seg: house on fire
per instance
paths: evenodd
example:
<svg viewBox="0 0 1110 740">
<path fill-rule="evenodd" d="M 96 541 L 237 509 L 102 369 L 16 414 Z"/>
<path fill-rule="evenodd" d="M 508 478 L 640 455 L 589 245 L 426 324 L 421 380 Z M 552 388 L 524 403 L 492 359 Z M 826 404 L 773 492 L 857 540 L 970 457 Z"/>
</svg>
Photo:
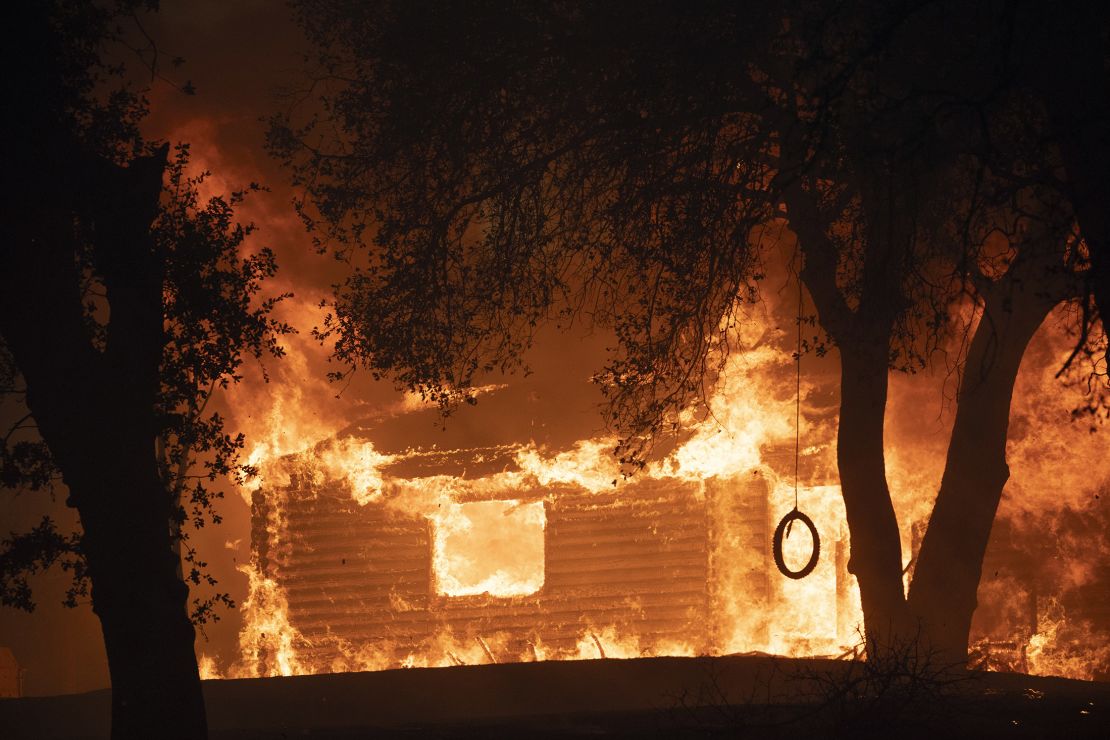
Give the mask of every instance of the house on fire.
<svg viewBox="0 0 1110 740">
<path fill-rule="evenodd" d="M 406 656 L 441 653 L 445 635 L 455 644 L 480 645 L 484 661 L 532 660 L 583 653 L 594 657 L 614 652 L 613 636 L 630 641 L 644 654 L 729 652 L 737 643 L 739 624 L 745 632 L 740 642 L 757 648 L 779 644 L 804 627 L 765 618 L 784 597 L 772 559 L 769 539 L 782 512 L 773 506 L 778 474 L 766 464 L 738 477 L 695 482 L 645 476 L 600 492 L 565 483 L 519 487 L 463 486 L 446 507 L 465 524 L 451 527 L 441 509 L 418 515 L 390 505 L 388 497 L 360 503 L 344 483 L 318 475 L 313 454 L 285 459 L 281 485 L 266 485 L 253 495 L 252 542 L 256 569 L 284 592 L 299 659 L 317 667 L 337 665 L 354 652 L 387 657 L 382 665 L 401 665 Z M 823 591 L 824 610 L 807 603 L 796 609 L 802 619 L 825 618 L 822 653 L 853 642 L 856 624 L 846 620 L 855 586 L 846 569 L 846 538 L 839 524 L 823 533 L 822 562 L 814 576 Z M 512 467 L 511 457 L 463 449 L 440 455 L 410 455 L 404 475 L 411 480 Z M 836 491 L 824 491 L 839 504 Z"/>
<path fill-rule="evenodd" d="M 744 651 L 837 656 L 858 642 L 859 607 L 855 579 L 847 572 L 848 538 L 837 486 L 823 484 L 822 470 L 803 470 L 802 507 L 816 522 L 822 538 L 818 569 L 800 582 L 781 577 L 772 560 L 770 541 L 777 522 L 792 506 L 793 451 L 763 449 L 762 464 L 736 476 L 695 481 L 645 475 L 605 490 L 517 477 L 513 486 L 462 485 L 421 512 L 394 505 L 389 493 L 359 500 L 349 482 L 319 474 L 319 451 L 283 458 L 282 471 L 254 494 L 252 508 L 253 567 L 282 594 L 298 660 L 313 671 L 474 662 L 506 662 L 571 657 L 722 653 Z M 974 658 L 997 668 L 1028 670 L 1026 643 L 1046 628 L 1053 574 L 1051 558 L 1037 558 L 1009 521 L 998 521 L 988 549 L 972 638 Z M 389 474 L 407 481 L 490 481 L 515 464 L 505 447 L 446 451 L 418 450 L 391 464 Z M 1102 589 L 1110 580 L 1108 571 L 1063 604 L 1072 619 L 1106 631 L 1110 619 Z M 925 522 L 912 526 L 912 555 L 917 553 Z M 254 655 L 265 672 L 274 655 Z"/>
</svg>

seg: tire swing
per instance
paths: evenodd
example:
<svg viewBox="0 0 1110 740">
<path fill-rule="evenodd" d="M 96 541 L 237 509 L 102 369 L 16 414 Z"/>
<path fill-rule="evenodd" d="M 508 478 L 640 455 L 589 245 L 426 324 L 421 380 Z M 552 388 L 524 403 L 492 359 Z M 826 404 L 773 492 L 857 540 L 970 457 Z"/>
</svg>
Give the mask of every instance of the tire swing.
<svg viewBox="0 0 1110 740">
<path fill-rule="evenodd" d="M 795 507 L 791 512 L 785 515 L 778 525 L 773 537 L 772 550 L 775 563 L 781 573 L 791 579 L 802 579 L 811 573 L 818 563 L 820 551 L 820 540 L 816 527 L 810 518 Z M 799 570 L 793 571 L 785 564 L 783 553 L 783 540 L 788 537 L 794 521 L 801 521 L 809 530 L 813 539 L 813 547 L 811 555 L 807 563 Z"/>
<path fill-rule="evenodd" d="M 798 509 L 800 438 L 800 398 L 802 335 L 802 303 L 803 297 L 800 270 L 798 270 L 798 298 L 796 372 L 796 404 L 795 435 L 794 508 L 781 519 L 774 533 L 772 541 L 772 554 L 778 570 L 786 577 L 797 580 L 807 577 L 815 568 L 818 562 L 820 553 L 820 540 L 818 532 L 812 520 Z M 792 570 L 786 565 L 783 554 L 784 539 L 789 536 L 795 521 L 800 522 L 808 528 L 812 537 L 813 545 L 811 556 L 805 565 L 797 571 Z"/>
</svg>

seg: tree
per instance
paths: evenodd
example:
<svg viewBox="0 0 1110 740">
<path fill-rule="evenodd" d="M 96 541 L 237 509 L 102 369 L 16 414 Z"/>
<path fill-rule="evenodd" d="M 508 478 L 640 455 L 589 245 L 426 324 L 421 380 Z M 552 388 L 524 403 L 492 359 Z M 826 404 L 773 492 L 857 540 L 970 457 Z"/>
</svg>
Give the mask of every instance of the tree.
<svg viewBox="0 0 1110 740">
<path fill-rule="evenodd" d="M 168 163 L 168 145 L 150 145 L 137 134 L 146 101 L 127 86 L 112 86 L 120 70 L 103 62 L 106 46 L 124 39 L 122 24 L 153 4 L 124 1 L 103 6 L 95 3 L 28 4 L 19 8 L 21 75 L 9 75 L 9 99 L 28 101 L 5 140 L 5 217 L 10 234 L 0 255 L 0 327 L 8 379 L 17 385 L 42 444 L 30 440 L 3 450 L 12 479 L 42 488 L 56 469 L 80 518 L 81 533 L 63 536 L 47 521 L 30 533 L 6 540 L 0 559 L 4 603 L 32 606 L 23 570 L 62 560 L 79 576 L 75 596 L 89 583 L 94 611 L 101 621 L 112 680 L 112 737 L 205 737 L 206 724 L 182 568 L 183 524 L 219 520 L 210 507 L 218 494 L 206 485 L 221 475 L 250 472 L 237 462 L 243 437 L 226 432 L 222 417 L 205 409 L 212 392 L 237 380 L 235 373 L 245 356 L 281 355 L 277 337 L 291 330 L 269 315 L 278 298 L 257 300 L 261 284 L 277 267 L 268 249 L 244 258 L 238 253 L 252 227 L 236 224 L 233 210 L 244 194 L 200 202 L 197 191 L 201 178 L 187 176 L 188 148 L 182 146 Z M 204 578 L 203 562 L 186 546 L 187 579 L 197 584 Z M 211 616 L 212 600 L 197 599 L 193 611 L 199 620 Z"/>
<path fill-rule="evenodd" d="M 802 276 L 814 299 L 822 324 L 839 348 L 842 366 L 842 394 L 838 446 L 841 480 L 852 536 L 850 570 L 859 577 L 869 641 L 921 639 L 948 664 L 964 663 L 983 556 L 1008 472 L 1005 453 L 1011 394 L 1026 345 L 1051 309 L 1061 301 L 1080 298 L 1085 265 L 1070 234 L 1075 217 L 1050 174 L 1060 164 L 1053 148 L 1043 146 L 1049 121 L 1022 86 L 1013 84 L 1014 51 L 1005 35 L 992 34 L 978 7 L 952 8 L 943 3 L 909 7 L 856 3 L 829 10 L 813 28 L 799 25 L 800 74 L 795 119 L 804 124 L 801 134 L 784 138 L 785 162 L 809 160 L 808 173 L 784 188 L 789 221 L 798 234 L 807 264 Z M 887 366 L 912 369 L 925 363 L 948 322 L 949 307 L 965 292 L 982 309 L 981 318 L 963 361 L 957 408 L 943 480 L 914 569 L 909 596 L 904 593 L 898 532 L 885 477 L 883 438 Z"/>
<path fill-rule="evenodd" d="M 899 529 L 886 477 L 884 457 L 884 430 L 889 371 L 893 362 L 911 368 L 921 359 L 897 344 L 921 325 L 908 326 L 914 317 L 913 275 L 922 261 L 914 219 L 920 195 L 904 170 L 867 161 L 857 148 L 847 158 L 848 169 L 829 179 L 826 167 L 792 182 L 783 193 L 790 225 L 797 235 L 805 265 L 799 276 L 811 294 L 821 325 L 838 348 L 841 367 L 839 420 L 837 434 L 837 461 L 851 542 L 850 572 L 858 579 L 869 651 L 910 634 L 911 620 L 905 606 Z"/>
<path fill-rule="evenodd" d="M 822 325 L 836 343 L 841 359 L 841 410 L 836 449 L 852 541 L 851 571 L 859 578 L 870 650 L 890 642 L 923 639 L 936 658 L 949 665 L 964 664 L 984 553 L 1008 473 L 1005 451 L 1012 392 L 1024 350 L 1053 307 L 1080 297 L 1083 274 L 1074 241 L 1067 238 L 1071 212 L 1024 212 L 1014 207 L 975 205 L 976 227 L 940 237 L 952 245 L 974 233 L 987 242 L 970 244 L 945 260 L 942 254 L 925 255 L 912 242 L 925 236 L 917 226 L 901 231 L 880 216 L 890 212 L 920 223 L 920 190 L 894 208 L 882 197 L 853 195 L 849 187 L 826 192 L 809 176 L 786 190 L 785 201 L 807 262 L 800 276 L 812 294 Z M 962 361 L 954 422 L 942 482 L 914 568 L 909 594 L 904 591 L 899 531 L 886 481 L 883 440 L 888 371 L 892 364 L 912 370 L 923 363 L 949 323 L 948 310 L 965 289 L 980 312 Z M 909 187 L 887 189 L 904 197 Z M 924 240 L 936 244 L 938 234 Z M 907 241 L 898 249 L 898 236 Z"/>
<path fill-rule="evenodd" d="M 845 479 L 844 449 L 867 440 L 874 499 L 860 504 L 865 516 L 883 518 L 853 529 L 853 552 L 875 532 L 885 531 L 886 552 L 869 562 L 887 562 L 881 573 L 867 574 L 885 597 L 885 618 L 913 636 L 923 631 L 930 648 L 955 665 L 964 661 L 983 557 L 1002 491 L 1009 475 L 1005 451 L 1011 397 L 1019 363 L 1032 336 L 1052 308 L 1065 300 L 1078 300 L 1083 309 L 1079 345 L 1101 331 L 1090 295 L 1097 266 L 1096 249 L 1084 250 L 1074 228 L 1080 210 L 1070 182 L 1059 178 L 1063 153 L 1076 144 L 1075 131 L 1064 132 L 1052 122 L 1058 115 L 1035 82 L 1054 66 L 1039 59 L 1043 43 L 1091 14 L 1077 6 L 1046 20 L 1035 7 L 1016 4 L 998 8 L 933 3 L 920 6 L 847 4 L 821 17 L 818 27 L 801 33 L 811 114 L 819 123 L 803 146 L 820 136 L 826 141 L 815 162 L 832 155 L 835 162 L 865 158 L 881 173 L 898 176 L 886 202 L 855 196 L 866 231 L 861 260 L 859 245 L 835 246 L 829 216 L 820 214 L 818 192 L 844 186 L 843 176 L 788 189 L 786 199 L 807 256 L 820 249 L 815 269 L 803 275 L 844 361 L 844 385 L 852 380 L 845 354 L 863 354 L 841 339 L 845 317 L 857 325 L 912 318 L 898 333 L 904 338 L 934 337 L 952 298 L 966 291 L 982 311 L 965 356 L 945 472 L 904 604 L 895 531 L 886 500 L 882 460 L 882 413 L 886 395 L 878 357 L 860 390 L 874 395 L 871 434 L 846 440 L 847 396 L 843 401 L 838 451 Z M 894 262 L 871 245 L 877 239 L 926 239 L 932 253 L 914 257 L 909 249 L 894 250 Z M 880 294 L 868 311 L 866 271 L 874 267 L 886 277 L 870 295 Z M 846 254 L 849 272 L 863 270 L 862 292 L 840 276 Z M 881 340 L 871 344 L 894 351 L 898 345 Z M 844 479 L 845 498 L 851 512 L 849 481 Z M 867 613 L 867 589 L 858 572 Z M 949 285 L 938 293 L 921 287 Z M 938 179 L 944 197 L 936 199 Z"/>
<path fill-rule="evenodd" d="M 1025 233 L 1012 238 L 1013 254 L 999 276 L 987 277 L 971 262 L 974 293 L 982 310 L 964 360 L 955 416 L 943 477 L 915 566 L 907 599 L 910 615 L 927 627 L 932 649 L 952 663 L 964 664 L 983 562 L 991 530 L 1009 473 L 1006 452 L 1011 400 L 1020 362 L 1032 338 L 1053 308 L 1063 302 L 1082 298 L 1083 268 L 1077 268 L 1075 243 L 1059 233 L 1061 223 L 1070 224 L 1071 219 L 1030 219 L 1026 215 L 1016 219 Z"/>
<path fill-rule="evenodd" d="M 577 3 L 466 5 L 384 3 L 361 10 L 328 1 L 295 5 L 300 23 L 321 52 L 316 80 L 323 109 L 302 123 L 279 115 L 270 131 L 270 149 L 290 166 L 307 195 L 299 210 L 321 249 L 335 248 L 355 266 L 323 331 L 337 339 L 336 354 L 342 361 L 362 362 L 448 407 L 483 371 L 516 369 L 540 321 L 610 323 L 620 340 L 620 353 L 604 371 L 612 421 L 625 430 L 623 461 L 637 465 L 667 409 L 681 408 L 701 393 L 728 333 L 721 328 L 738 295 L 752 294 L 760 269 L 748 232 L 773 213 L 774 199 L 746 197 L 766 187 L 773 132 L 748 111 L 774 109 L 763 90 L 735 60 L 756 57 L 773 36 L 776 17 L 721 3 L 690 9 L 650 2 L 631 13 L 617 4 L 583 10 Z M 441 43 L 458 34 L 463 46 Z"/>
<path fill-rule="evenodd" d="M 947 653 L 973 610 L 982 552 L 1005 477 L 1004 442 L 1013 375 L 1029 337 L 1059 296 L 1015 289 L 1022 277 L 1066 264 L 1060 225 L 1071 220 L 1070 202 L 1047 219 L 1040 238 L 1015 238 L 1020 257 L 996 275 L 977 275 L 989 214 L 1006 213 L 1007 198 L 1035 186 L 1045 190 L 1051 156 L 1024 170 L 1027 141 L 1043 135 L 1043 118 L 1014 116 L 1015 99 L 1027 93 L 1013 82 L 1013 51 L 992 10 L 942 2 L 910 5 L 878 3 L 701 4 L 692 9 L 661 2 L 626 8 L 565 3 L 539 8 L 513 2 L 460 8 L 384 3 L 365 15 L 323 0 L 299 3 L 300 21 L 322 53 L 314 81 L 324 90 L 315 118 L 276 118 L 269 141 L 303 188 L 302 214 L 323 249 L 333 245 L 362 265 L 337 291 L 334 315 L 321 334 L 336 338 L 336 354 L 449 405 L 479 372 L 516 367 L 538 321 L 586 318 L 613 324 L 620 344 L 604 374 L 609 419 L 624 432 L 623 461 L 640 462 L 652 436 L 698 395 L 726 351 L 735 302 L 752 293 L 762 270 L 751 227 L 786 215 L 806 257 L 803 274 L 824 328 L 840 351 L 843 372 L 838 457 L 869 641 L 874 645 L 915 634 L 919 618 L 942 625 L 935 642 Z M 970 350 L 948 474 L 909 603 L 904 592 L 899 535 L 884 470 L 883 431 L 888 370 L 924 363 L 947 326 L 951 301 L 975 289 L 988 310 Z M 959 450 L 981 434 L 991 436 L 993 478 L 976 480 Z M 955 558 L 963 568 L 957 599 L 929 585 Z M 964 530 L 960 497 L 975 490 L 974 527 Z M 989 178 L 989 208 L 978 189 Z M 1007 307 L 1017 295 L 1020 317 Z"/>
</svg>

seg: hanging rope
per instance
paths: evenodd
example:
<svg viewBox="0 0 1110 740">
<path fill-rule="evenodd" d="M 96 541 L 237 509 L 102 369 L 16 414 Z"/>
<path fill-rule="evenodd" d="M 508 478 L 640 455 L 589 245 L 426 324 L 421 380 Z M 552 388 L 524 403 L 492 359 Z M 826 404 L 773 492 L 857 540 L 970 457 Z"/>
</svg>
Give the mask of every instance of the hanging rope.
<svg viewBox="0 0 1110 740">
<path fill-rule="evenodd" d="M 796 358 L 796 388 L 795 445 L 794 468 L 794 510 L 798 511 L 799 483 L 800 436 L 800 407 L 802 336 L 803 302 L 803 292 L 799 268 L 796 275 L 798 286 L 798 296 L 796 324 L 797 328 Z"/>
<path fill-rule="evenodd" d="M 793 579 L 802 579 L 814 570 L 817 564 L 820 552 L 820 539 L 816 528 L 811 519 L 799 510 L 800 448 L 800 405 L 803 307 L 803 289 L 800 274 L 800 263 L 794 269 L 798 285 L 796 358 L 795 429 L 794 484 L 794 508 L 780 521 L 773 536 L 772 551 L 776 565 L 782 574 Z M 783 540 L 790 535 L 794 521 L 801 521 L 810 531 L 813 543 L 812 553 L 806 565 L 798 571 L 792 571 L 785 563 L 783 555 Z M 796 252 L 796 262 L 800 262 L 800 253 Z"/>
</svg>

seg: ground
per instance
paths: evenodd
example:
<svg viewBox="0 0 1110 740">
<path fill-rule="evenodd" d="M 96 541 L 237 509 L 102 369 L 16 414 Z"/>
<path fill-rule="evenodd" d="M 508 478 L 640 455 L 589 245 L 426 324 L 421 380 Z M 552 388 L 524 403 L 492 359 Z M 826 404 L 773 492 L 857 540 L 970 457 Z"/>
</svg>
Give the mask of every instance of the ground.
<svg viewBox="0 0 1110 740">
<path fill-rule="evenodd" d="M 280 738 L 544 738 L 566 737 L 647 738 L 941 737 L 1072 738 L 1110 738 L 1110 684 L 999 673 L 935 674 L 928 666 L 892 667 L 877 671 L 842 661 L 794 660 L 761 656 L 728 656 L 716 658 L 655 658 L 490 665 L 204 682 L 212 740 L 276 740 Z M 85 694 L 0 701 L 0 738 L 107 738 L 109 692 L 99 691 Z"/>
</svg>

